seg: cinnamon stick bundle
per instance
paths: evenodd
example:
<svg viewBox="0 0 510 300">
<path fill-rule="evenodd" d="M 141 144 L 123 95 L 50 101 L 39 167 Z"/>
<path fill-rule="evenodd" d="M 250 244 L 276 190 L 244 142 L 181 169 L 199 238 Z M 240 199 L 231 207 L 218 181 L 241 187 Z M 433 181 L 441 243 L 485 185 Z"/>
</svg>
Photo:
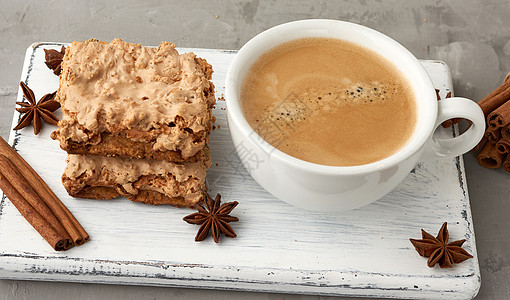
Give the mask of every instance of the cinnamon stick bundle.
<svg viewBox="0 0 510 300">
<path fill-rule="evenodd" d="M 86 242 L 90 237 L 74 216 L 58 198 L 49 187 L 33 169 L 4 139 L 0 137 L 0 187 L 15 206 L 25 218 L 55 250 L 59 251 L 68 249 L 76 245 L 80 245 Z"/>
<path fill-rule="evenodd" d="M 503 165 L 504 169 L 510 172 L 510 72 L 506 77 L 502 85 L 500 86 L 480 101 L 478 103 L 482 110 L 486 119 L 486 129 L 484 137 L 480 143 L 472 150 L 477 151 L 481 149 L 477 157 L 479 164 L 484 167 L 489 168 L 498 168 Z"/>
</svg>

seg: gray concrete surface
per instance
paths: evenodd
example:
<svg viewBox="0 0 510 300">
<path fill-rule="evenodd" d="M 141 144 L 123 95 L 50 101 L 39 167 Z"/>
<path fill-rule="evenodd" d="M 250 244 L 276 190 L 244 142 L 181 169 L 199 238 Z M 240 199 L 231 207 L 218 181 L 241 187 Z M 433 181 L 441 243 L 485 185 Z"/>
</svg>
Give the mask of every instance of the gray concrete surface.
<svg viewBox="0 0 510 300">
<path fill-rule="evenodd" d="M 0 1 L 0 135 L 8 139 L 12 116 L 25 50 L 32 43 L 38 41 L 68 42 L 92 38 L 107 40 L 117 37 L 147 45 L 156 45 L 163 40 L 172 41 L 182 47 L 239 49 L 247 40 L 264 29 L 287 21 L 310 18 L 331 18 L 359 23 L 376 29 L 394 38 L 405 46 L 419 58 L 444 60 L 449 64 L 453 76 L 456 95 L 478 100 L 498 86 L 510 68 L 510 0 L 444 0 L 372 1 L 368 0 L 350 1 L 217 1 L 110 1 L 106 2 L 84 1 Z M 489 170 L 479 167 L 473 154 L 464 155 L 482 276 L 482 286 L 477 299 L 510 299 L 510 217 L 510 175 L 501 170 Z M 63 298 L 86 299 L 255 299 L 314 299 L 327 297 L 196 290 L 187 289 L 97 285 L 53 282 L 31 282 L 0 280 L 0 299 L 46 299 Z"/>
</svg>

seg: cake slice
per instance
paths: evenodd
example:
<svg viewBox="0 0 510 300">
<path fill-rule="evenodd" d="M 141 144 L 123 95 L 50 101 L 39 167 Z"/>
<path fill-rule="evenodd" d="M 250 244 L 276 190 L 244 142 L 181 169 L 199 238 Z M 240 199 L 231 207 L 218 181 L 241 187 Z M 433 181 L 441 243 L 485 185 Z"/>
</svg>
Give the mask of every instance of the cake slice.
<svg viewBox="0 0 510 300">
<path fill-rule="evenodd" d="M 181 164 L 173 162 L 119 157 L 107 157 L 87 155 L 76 155 L 70 154 L 67 159 L 67 165 L 62 178 L 63 185 L 71 196 L 83 198 L 98 199 L 109 199 L 124 196 L 133 201 L 156 205 L 161 204 L 170 204 L 176 206 L 193 208 L 203 200 L 203 195 L 206 190 L 205 180 L 206 176 L 206 170 L 210 165 L 210 158 L 196 162 Z"/>
<path fill-rule="evenodd" d="M 180 162 L 196 162 L 202 160 L 212 126 L 211 112 L 215 103 L 214 86 L 211 81 L 212 67 L 204 60 L 197 57 L 192 53 L 179 54 L 172 43 L 162 42 L 157 48 L 143 47 L 139 44 L 126 43 L 118 38 L 109 43 L 93 40 L 74 42 L 66 50 L 62 63 L 62 71 L 56 99 L 61 104 L 63 115 L 56 131 L 50 137 L 59 141 L 61 149 L 74 154 L 89 154 L 105 156 L 122 156 Z"/>
</svg>

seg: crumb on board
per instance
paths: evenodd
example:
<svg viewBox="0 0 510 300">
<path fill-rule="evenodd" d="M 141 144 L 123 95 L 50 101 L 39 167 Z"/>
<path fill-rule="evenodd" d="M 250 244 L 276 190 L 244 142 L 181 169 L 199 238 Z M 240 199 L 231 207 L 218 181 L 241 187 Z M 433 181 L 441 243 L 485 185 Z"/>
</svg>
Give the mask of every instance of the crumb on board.
<svg viewBox="0 0 510 300">
<path fill-rule="evenodd" d="M 214 164 L 217 166 L 219 166 L 219 164 L 217 163 Z"/>
</svg>

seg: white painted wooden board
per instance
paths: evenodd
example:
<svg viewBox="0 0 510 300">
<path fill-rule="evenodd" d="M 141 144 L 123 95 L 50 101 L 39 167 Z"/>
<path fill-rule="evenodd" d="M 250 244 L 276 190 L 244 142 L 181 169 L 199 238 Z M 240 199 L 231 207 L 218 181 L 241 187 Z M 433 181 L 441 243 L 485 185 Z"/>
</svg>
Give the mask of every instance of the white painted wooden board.
<svg viewBox="0 0 510 300">
<path fill-rule="evenodd" d="M 239 206 L 231 213 L 241 219 L 232 225 L 239 236 L 235 239 L 222 237 L 219 245 L 210 238 L 200 243 L 193 242 L 198 226 L 185 223 L 181 218 L 193 211 L 166 206 L 153 206 L 130 202 L 126 199 L 110 200 L 96 200 L 76 199 L 68 196 L 60 181 L 65 164 L 66 153 L 48 136 L 55 127 L 46 125 L 38 136 L 34 136 L 31 127 L 12 132 L 9 142 L 36 170 L 75 215 L 91 236 L 89 243 L 65 252 L 54 252 L 22 217 L 7 198 L 2 196 L 0 208 L 0 277 L 15 279 L 129 284 L 331 295 L 344 295 L 401 298 L 466 299 L 475 297 L 480 285 L 480 275 L 467 188 L 462 158 L 419 164 L 403 183 L 381 200 L 355 211 L 331 214 L 308 212 L 281 202 L 263 190 L 248 174 L 235 154 L 225 119 L 225 102 L 219 100 L 214 112 L 217 120 L 211 139 L 212 166 L 208 173 L 207 182 L 212 194 L 221 193 L 224 201 L 239 201 Z M 419 256 L 409 241 L 409 237 L 420 238 L 421 227 L 435 235 L 444 221 L 448 222 L 451 239 L 468 239 L 463 247 L 475 257 L 451 269 L 427 268 L 426 259 Z M 21 80 L 26 81 L 38 98 L 57 89 L 58 80 L 44 64 L 44 48 L 60 49 L 61 43 L 37 43 L 27 49 Z M 213 77 L 218 97 L 223 96 L 226 71 L 236 51 L 202 49 L 179 49 L 183 52 L 192 51 L 212 64 L 215 72 Z M 453 87 L 448 67 L 440 61 L 421 61 L 443 97 Z M 449 136 L 456 133 L 451 129 L 439 130 L 438 134 Z M 13 127 L 20 115 L 14 112 Z M 23 100 L 20 91 L 17 101 Z"/>
</svg>

